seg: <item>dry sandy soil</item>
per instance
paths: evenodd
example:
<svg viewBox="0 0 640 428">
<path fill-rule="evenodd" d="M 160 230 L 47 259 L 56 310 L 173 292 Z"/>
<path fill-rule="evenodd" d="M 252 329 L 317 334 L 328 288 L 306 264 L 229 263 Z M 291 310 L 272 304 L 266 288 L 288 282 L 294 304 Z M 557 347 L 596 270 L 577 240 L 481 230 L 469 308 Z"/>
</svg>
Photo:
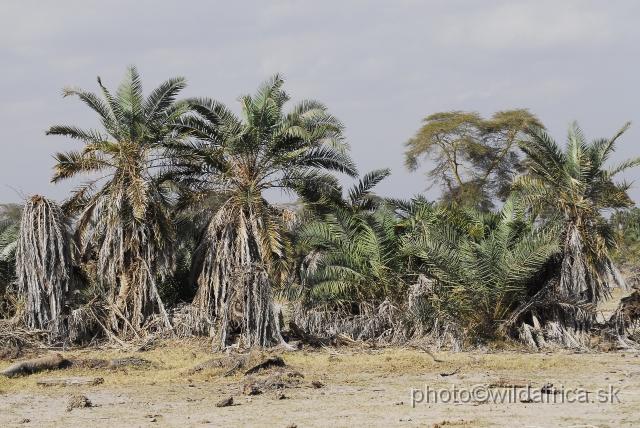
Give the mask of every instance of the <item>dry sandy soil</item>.
<svg viewBox="0 0 640 428">
<path fill-rule="evenodd" d="M 561 427 L 603 427 L 640 426 L 640 356 L 627 352 L 593 353 L 529 353 L 522 351 L 443 353 L 435 355 L 444 362 L 436 362 L 421 350 L 393 348 L 372 349 L 340 348 L 335 351 L 315 350 L 281 353 L 289 371 L 294 370 L 303 374 L 297 386 L 284 389 L 285 399 L 275 399 L 272 393 L 250 396 L 243 395 L 242 387 L 247 378 L 240 369 L 227 378 L 220 375 L 229 369 L 215 367 L 192 375 L 187 371 L 197 364 L 214 357 L 200 342 L 168 342 L 146 352 L 131 353 L 115 350 L 76 351 L 64 353 L 65 358 L 118 358 L 133 356 L 151 361 L 155 367 L 130 367 L 122 369 L 68 369 L 8 379 L 0 376 L 0 427 L 65 427 L 176 426 L 185 427 L 218 426 L 232 427 L 253 426 L 281 427 L 342 426 L 406 426 Z M 588 403 L 524 403 L 514 399 L 510 404 L 459 400 L 448 403 L 411 403 L 411 388 L 469 388 L 490 383 L 500 377 L 530 380 L 535 391 L 548 382 L 569 389 L 582 388 L 591 392 Z M 88 387 L 42 387 L 36 385 L 37 379 L 66 376 L 98 376 L 104 378 L 104 384 Z M 599 403 L 594 391 L 611 386 L 621 389 L 613 403 Z M 66 410 L 70 397 L 81 393 L 91 400 L 93 407 Z M 218 408 L 214 403 L 233 395 L 234 405 Z M 256 375 L 264 377 L 280 369 L 270 369 Z M 0 370 L 10 365 L 11 361 L 0 361 Z M 314 389 L 312 381 L 320 381 L 324 386 Z"/>
</svg>

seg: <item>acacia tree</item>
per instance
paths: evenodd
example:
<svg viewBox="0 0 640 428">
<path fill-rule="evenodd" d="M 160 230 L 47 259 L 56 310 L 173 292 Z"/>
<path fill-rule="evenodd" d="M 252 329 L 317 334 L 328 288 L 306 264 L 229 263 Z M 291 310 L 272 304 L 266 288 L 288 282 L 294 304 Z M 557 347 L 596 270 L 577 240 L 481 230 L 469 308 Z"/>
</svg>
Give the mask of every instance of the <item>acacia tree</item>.
<svg viewBox="0 0 640 428">
<path fill-rule="evenodd" d="M 326 106 L 316 101 L 302 101 L 286 113 L 282 110 L 289 97 L 281 88 L 284 79 L 277 75 L 261 85 L 255 95 L 240 96 L 242 112 L 240 119 L 221 104 L 209 99 L 193 99 L 188 102 L 197 115 L 184 120 L 184 125 L 199 139 L 174 148 L 176 182 L 184 189 L 183 202 L 192 204 L 215 195 L 222 195 L 224 201 L 212 217 L 197 250 L 196 261 L 198 290 L 194 303 L 206 316 L 219 318 L 221 325 L 222 346 L 226 345 L 231 332 L 243 333 L 246 346 L 263 346 L 282 341 L 273 306 L 272 287 L 285 277 L 290 243 L 285 227 L 292 214 L 269 203 L 262 193 L 268 189 L 278 189 L 308 197 L 335 190 L 339 183 L 326 170 L 338 171 L 353 176 L 357 174 L 355 166 L 346 153 L 348 147 L 343 139 L 341 123 L 327 112 Z"/>
<path fill-rule="evenodd" d="M 58 153 L 55 157 L 57 161 L 52 182 L 56 183 L 80 174 L 90 175 L 90 179 L 76 189 L 64 204 L 65 211 L 78 215 L 77 233 L 85 252 L 95 251 L 100 280 L 108 287 L 107 299 L 112 310 L 111 324 L 115 330 L 139 329 L 154 311 L 156 304 L 167 327 L 171 327 L 156 287 L 156 277 L 171 271 L 173 263 L 172 245 L 174 234 L 169 211 L 172 202 L 170 189 L 159 173 L 166 166 L 165 147 L 179 141 L 184 137 L 175 126 L 188 109 L 184 103 L 175 103 L 175 97 L 186 85 L 185 78 L 173 78 L 163 83 L 145 98 L 137 68 L 129 66 L 123 81 L 113 95 L 98 81 L 103 99 L 92 93 L 73 87 L 64 88 L 63 96 L 76 96 L 98 114 L 104 133 L 96 130 L 83 130 L 73 126 L 52 126 L 46 135 L 62 135 L 85 142 L 83 150 Z"/>
<path fill-rule="evenodd" d="M 475 207 L 483 211 L 488 211 L 494 207 L 493 201 L 497 198 L 503 201 L 509 196 L 512 177 L 514 172 L 522 172 L 524 168 L 517 150 L 517 137 L 531 125 L 542 126 L 537 117 L 524 108 L 497 112 L 487 121 L 476 112 L 455 111 L 436 113 L 423 120 L 424 124 L 418 131 L 415 136 L 405 143 L 405 165 L 411 171 L 418 170 L 421 158 L 433 162 L 433 167 L 426 175 L 432 183 L 429 188 L 437 184 L 442 188 L 441 200 Z"/>
<path fill-rule="evenodd" d="M 64 331 L 63 315 L 72 283 L 72 273 L 69 232 L 62 209 L 56 203 L 36 194 L 26 203 L 23 211 L 15 258 L 19 289 L 19 294 L 27 298 L 25 317 L 26 323 L 30 328 L 47 330 L 55 336 L 62 335 Z"/>
<path fill-rule="evenodd" d="M 630 186 L 627 182 L 617 183 L 612 180 L 616 174 L 640 164 L 640 158 L 630 159 L 610 168 L 605 168 L 605 164 L 615 149 L 615 141 L 631 124 L 626 124 L 610 139 L 598 139 L 588 143 L 577 122 L 572 122 L 569 127 L 567 141 L 564 152 L 544 130 L 538 127 L 532 127 L 529 137 L 519 141 L 519 146 L 527 155 L 531 173 L 520 177 L 514 184 L 514 190 L 520 193 L 534 213 L 560 216 L 561 243 L 562 252 L 551 281 L 526 307 L 533 310 L 538 305 L 552 304 L 551 309 L 545 316 L 548 320 L 556 321 L 573 330 L 584 331 L 593 319 L 595 305 L 608 297 L 610 286 L 626 287 L 624 281 L 611 259 L 611 250 L 617 245 L 612 225 L 600 216 L 604 210 L 628 208 L 634 205 L 627 192 Z"/>
</svg>

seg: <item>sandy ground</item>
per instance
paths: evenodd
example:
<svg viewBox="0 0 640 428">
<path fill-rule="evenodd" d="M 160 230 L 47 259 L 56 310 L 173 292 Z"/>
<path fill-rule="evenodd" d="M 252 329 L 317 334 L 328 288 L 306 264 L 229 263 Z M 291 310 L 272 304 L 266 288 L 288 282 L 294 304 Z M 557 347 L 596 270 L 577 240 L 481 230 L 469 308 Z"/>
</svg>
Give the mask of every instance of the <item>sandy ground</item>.
<svg viewBox="0 0 640 428">
<path fill-rule="evenodd" d="M 285 399 L 276 399 L 269 393 L 248 397 L 240 392 L 247 377 L 240 371 L 228 377 L 220 376 L 224 369 L 212 369 L 192 375 L 187 374 L 187 369 L 214 356 L 203 347 L 169 343 L 148 352 L 132 353 L 117 351 L 80 351 L 65 353 L 66 358 L 115 358 L 134 356 L 152 361 L 156 368 L 129 368 L 122 370 L 69 369 L 11 379 L 0 378 L 0 427 L 118 427 L 175 426 L 184 427 L 217 426 L 232 427 L 255 426 L 275 427 L 348 426 L 445 426 L 449 425 L 495 427 L 603 427 L 640 426 L 640 356 L 627 352 L 571 354 L 566 352 L 540 353 L 515 352 L 436 354 L 443 362 L 437 362 L 420 350 L 394 348 L 359 350 L 341 347 L 334 356 L 326 350 L 281 354 L 290 370 L 296 370 L 304 375 L 298 386 L 284 390 Z M 412 389 L 471 388 L 475 385 L 486 385 L 500 377 L 529 380 L 536 392 L 546 383 L 564 386 L 565 391 L 583 388 L 590 392 L 587 403 L 568 403 L 575 396 L 567 395 L 564 404 L 556 394 L 556 403 L 523 403 L 516 399 L 503 403 L 480 402 L 464 395 L 449 403 L 412 403 Z M 104 384 L 88 387 L 36 387 L 36 379 L 64 376 L 99 376 L 104 378 Z M 68 400 L 75 394 L 85 394 L 95 406 L 66 411 Z M 619 391 L 613 403 L 599 403 L 596 391 L 601 388 L 609 391 L 610 386 Z M 232 395 L 235 405 L 220 408 L 214 406 L 219 400 Z M 311 387 L 314 380 L 325 385 L 320 388 Z M 0 370 L 9 365 L 10 361 L 0 361 Z M 413 391 L 413 398 L 419 401 L 420 392 Z"/>
</svg>

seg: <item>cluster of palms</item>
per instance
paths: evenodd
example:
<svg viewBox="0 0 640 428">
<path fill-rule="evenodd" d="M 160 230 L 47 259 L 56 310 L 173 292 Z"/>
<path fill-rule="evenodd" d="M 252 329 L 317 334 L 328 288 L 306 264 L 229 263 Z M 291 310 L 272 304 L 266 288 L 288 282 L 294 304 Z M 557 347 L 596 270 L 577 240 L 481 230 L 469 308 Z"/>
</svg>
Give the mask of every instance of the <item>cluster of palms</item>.
<svg viewBox="0 0 640 428">
<path fill-rule="evenodd" d="M 419 323 L 422 335 L 444 323 L 475 337 L 515 334 L 523 324 L 554 323 L 572 331 L 590 328 L 596 303 L 607 297 L 611 285 L 624 285 L 609 255 L 616 242 L 613 227 L 601 215 L 604 210 L 632 207 L 626 185 L 612 182 L 613 175 L 640 162 L 632 160 L 608 170 L 604 166 L 622 129 L 613 139 L 587 142 L 576 123 L 572 125 L 564 152 L 541 128 L 531 126 L 518 143 L 527 156 L 527 172 L 513 183 L 511 195 L 500 212 L 479 212 L 477 208 L 450 203 L 436 204 L 419 197 L 406 201 L 380 198 L 373 193 L 374 186 L 390 174 L 388 169 L 370 172 L 345 194 L 334 172 L 357 178 L 358 171 L 347 153 L 342 124 L 318 101 L 304 101 L 285 112 L 288 96 L 282 89 L 283 80 L 279 75 L 265 82 L 254 95 L 240 97 L 240 118 L 219 102 L 202 98 L 175 100 L 186 80 L 178 78 L 167 81 L 145 98 L 136 68 L 132 66 L 114 95 L 98 81 L 103 97 L 74 88 L 65 89 L 64 96 L 76 96 L 98 114 L 103 130 L 84 130 L 71 126 L 54 126 L 46 133 L 77 139 L 84 143 L 83 150 L 57 154 L 53 183 L 81 175 L 88 177 L 49 219 L 43 217 L 51 201 L 35 196 L 24 209 L 20 231 L 11 219 L 0 221 L 0 275 L 3 313 L 22 312 L 31 327 L 64 330 L 64 321 L 74 310 L 99 299 L 105 315 L 98 323 L 106 330 L 124 337 L 141 334 L 151 324 L 170 332 L 173 326 L 172 310 L 184 301 L 219 332 L 223 346 L 240 337 L 244 346 L 284 343 L 274 305 L 274 295 L 293 304 L 305 315 L 327 313 L 343 317 L 363 316 L 362 304 L 394 304 L 404 329 Z M 263 193 L 272 187 L 298 198 L 295 210 L 268 202 Z M 37 240 L 48 231 L 56 231 L 60 239 Z M 17 294 L 10 294 L 11 284 L 17 284 Z"/>
</svg>

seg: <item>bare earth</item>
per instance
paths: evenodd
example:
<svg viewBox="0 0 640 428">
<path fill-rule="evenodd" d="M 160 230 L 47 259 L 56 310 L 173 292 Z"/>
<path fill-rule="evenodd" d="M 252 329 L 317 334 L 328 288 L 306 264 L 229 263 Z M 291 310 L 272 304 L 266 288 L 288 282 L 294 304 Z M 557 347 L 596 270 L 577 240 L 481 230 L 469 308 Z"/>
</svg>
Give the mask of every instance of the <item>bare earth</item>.
<svg viewBox="0 0 640 428">
<path fill-rule="evenodd" d="M 152 361 L 156 367 L 118 369 L 68 369 L 10 379 L 0 378 L 0 427 L 81 427 L 176 426 L 185 427 L 218 426 L 232 427 L 253 426 L 282 427 L 341 426 L 466 426 L 503 427 L 527 426 L 536 427 L 603 427 L 640 426 L 640 356 L 627 352 L 595 353 L 535 353 L 505 351 L 492 353 L 438 353 L 439 363 L 420 350 L 394 348 L 373 349 L 340 348 L 338 356 L 326 350 L 282 354 L 288 368 L 304 374 L 298 385 L 284 390 L 285 399 L 276 399 L 269 393 L 249 397 L 241 393 L 246 377 L 241 370 L 228 377 L 221 376 L 227 369 L 217 368 L 190 375 L 188 369 L 215 356 L 197 343 L 166 343 L 151 351 L 130 353 L 115 350 L 67 352 L 64 358 L 118 358 L 134 356 Z M 583 388 L 590 392 L 587 403 L 525 403 L 514 400 L 510 403 L 470 402 L 467 397 L 448 403 L 411 403 L 411 388 L 471 388 L 475 385 L 486 385 L 501 377 L 530 380 L 534 390 L 547 383 L 569 390 Z M 45 377 L 100 376 L 105 383 L 95 386 L 57 387 L 36 386 L 36 381 Z M 93 407 L 66 410 L 70 397 L 81 393 L 91 400 Z M 621 389 L 613 403 L 598 403 L 595 390 L 608 389 Z M 235 403 L 229 407 L 215 408 L 215 402 L 232 395 Z M 320 381 L 324 386 L 314 389 L 312 381 Z M 11 361 L 0 361 L 0 369 L 7 367 Z"/>
</svg>

